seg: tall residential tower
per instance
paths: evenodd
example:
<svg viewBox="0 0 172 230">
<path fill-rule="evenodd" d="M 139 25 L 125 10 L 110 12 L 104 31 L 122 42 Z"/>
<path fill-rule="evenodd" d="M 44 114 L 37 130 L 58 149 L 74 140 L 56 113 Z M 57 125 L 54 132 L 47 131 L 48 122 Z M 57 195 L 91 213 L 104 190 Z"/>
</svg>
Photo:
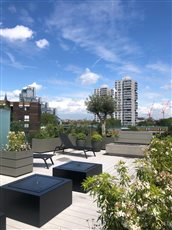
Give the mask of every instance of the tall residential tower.
<svg viewBox="0 0 172 230">
<path fill-rule="evenodd" d="M 103 85 L 103 86 L 100 87 L 102 88 L 94 89 L 94 95 L 97 95 L 103 97 L 104 96 L 108 96 L 106 95 L 113 97 L 114 97 L 114 90 L 109 88 L 107 85 Z M 99 120 L 96 114 L 94 118 L 97 122 Z"/>
<path fill-rule="evenodd" d="M 126 126 L 133 125 L 133 126 L 136 125 L 136 121 L 138 116 L 137 108 L 138 110 L 138 104 L 137 99 L 138 101 L 138 95 L 137 91 L 138 87 L 137 86 L 137 82 L 136 82 L 129 77 L 125 77 L 121 80 L 119 80 L 115 81 L 115 98 L 117 107 L 116 110 L 115 114 L 115 118 L 121 120 L 121 124 L 126 127 Z"/>
</svg>

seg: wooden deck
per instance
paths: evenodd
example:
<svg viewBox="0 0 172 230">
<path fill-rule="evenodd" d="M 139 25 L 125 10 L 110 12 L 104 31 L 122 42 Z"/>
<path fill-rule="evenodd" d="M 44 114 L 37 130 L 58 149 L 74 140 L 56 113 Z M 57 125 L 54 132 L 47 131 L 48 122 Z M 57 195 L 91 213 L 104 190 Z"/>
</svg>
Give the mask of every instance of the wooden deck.
<svg viewBox="0 0 172 230">
<path fill-rule="evenodd" d="M 14 219 L 7 218 L 7 230 L 33 230 L 37 229 L 48 230 L 87 230 L 91 229 L 96 221 L 98 216 L 97 212 L 98 210 L 95 203 L 88 193 L 84 194 L 83 193 L 73 192 L 73 201 L 71 206 L 67 208 L 44 225 L 40 228 L 37 228 L 18 221 L 12 220 Z M 53 158 L 55 165 L 47 169 L 43 163 L 41 159 L 34 159 L 34 166 L 33 173 L 28 174 L 21 177 L 15 178 L 0 175 L 0 185 L 2 185 L 27 176 L 36 173 L 52 176 L 52 168 L 55 166 L 60 165 L 69 161 L 73 160 L 78 161 L 100 163 L 103 165 L 103 172 L 107 172 L 111 174 L 115 175 L 114 166 L 119 160 L 124 160 L 129 168 L 130 175 L 134 173 L 133 163 L 135 159 L 133 158 L 129 158 L 112 156 L 104 155 L 104 151 L 98 152 L 96 157 L 92 156 L 91 151 L 87 160 L 84 155 L 79 153 L 75 151 L 75 154 L 69 150 L 68 154 L 58 154 Z M 102 229 L 99 227 L 95 229 Z"/>
</svg>

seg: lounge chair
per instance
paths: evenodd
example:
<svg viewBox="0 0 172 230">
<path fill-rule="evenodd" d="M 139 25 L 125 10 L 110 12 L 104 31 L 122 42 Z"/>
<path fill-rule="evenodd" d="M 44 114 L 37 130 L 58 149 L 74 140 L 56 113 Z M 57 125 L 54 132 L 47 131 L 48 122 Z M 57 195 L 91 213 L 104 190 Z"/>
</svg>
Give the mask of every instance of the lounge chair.
<svg viewBox="0 0 172 230">
<path fill-rule="evenodd" d="M 54 163 L 52 158 L 54 155 L 55 154 L 50 154 L 40 153 L 34 153 L 33 156 L 33 158 L 38 159 L 42 159 L 44 162 L 48 170 L 49 168 L 47 161 L 49 158 L 51 162 L 54 166 Z"/>
<path fill-rule="evenodd" d="M 88 138 L 86 139 L 84 144 L 83 146 L 79 146 L 75 144 L 73 144 L 68 136 L 69 135 L 67 135 L 63 133 L 62 132 L 59 136 L 61 140 L 62 144 L 61 148 L 63 151 L 63 153 L 65 149 L 69 149 L 70 148 L 76 150 L 80 150 L 84 152 L 86 159 L 87 157 L 87 153 L 88 151 L 92 151 L 95 157 L 96 155 L 94 149 L 92 148 L 90 138 Z"/>
</svg>

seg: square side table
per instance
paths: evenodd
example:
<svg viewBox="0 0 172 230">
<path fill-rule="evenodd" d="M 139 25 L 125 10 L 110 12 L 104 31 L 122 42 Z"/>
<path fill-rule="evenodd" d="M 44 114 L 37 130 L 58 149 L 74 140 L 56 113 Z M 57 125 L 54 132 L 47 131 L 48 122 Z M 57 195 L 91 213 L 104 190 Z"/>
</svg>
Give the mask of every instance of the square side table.
<svg viewBox="0 0 172 230">
<path fill-rule="evenodd" d="M 91 163 L 75 161 L 71 161 L 69 162 L 64 164 L 53 168 L 53 176 L 55 177 L 59 177 L 71 179 L 73 184 L 73 191 L 82 192 L 84 193 L 85 192 L 82 187 L 81 185 L 82 183 L 87 177 L 97 175 L 101 173 L 102 173 L 102 164 Z"/>
<path fill-rule="evenodd" d="M 2 191 L 4 212 L 7 217 L 29 224 L 38 227 L 40 227 L 62 211 L 70 205 L 72 204 L 72 181 L 67 179 L 42 175 L 38 174 L 30 176 L 5 185 L 1 187 Z"/>
</svg>

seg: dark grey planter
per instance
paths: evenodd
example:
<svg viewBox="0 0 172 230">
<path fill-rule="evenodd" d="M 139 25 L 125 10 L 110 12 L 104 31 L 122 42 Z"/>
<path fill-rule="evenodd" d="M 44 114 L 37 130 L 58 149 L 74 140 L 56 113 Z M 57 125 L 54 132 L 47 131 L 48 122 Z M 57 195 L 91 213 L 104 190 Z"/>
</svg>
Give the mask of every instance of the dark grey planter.
<svg viewBox="0 0 172 230">
<path fill-rule="evenodd" d="M 85 143 L 85 140 L 76 140 L 76 145 L 79 147 L 84 147 Z"/>
<path fill-rule="evenodd" d="M 61 145 L 61 143 L 60 138 L 56 137 L 58 138 L 49 138 L 43 139 L 33 138 L 32 141 L 32 151 L 37 153 L 38 151 L 38 153 L 49 152 L 54 151 L 56 147 Z"/>
<path fill-rule="evenodd" d="M 92 146 L 94 151 L 97 152 L 101 151 L 102 147 L 102 141 L 91 141 Z"/>
<path fill-rule="evenodd" d="M 32 151 L 28 150 L 29 151 L 0 151 L 0 174 L 9 176 L 16 177 L 29 173 L 33 171 L 33 155 Z"/>
<path fill-rule="evenodd" d="M 105 150 L 107 144 L 111 143 L 115 143 L 113 142 L 117 139 L 113 137 L 103 137 L 102 144 L 102 149 Z"/>
</svg>

